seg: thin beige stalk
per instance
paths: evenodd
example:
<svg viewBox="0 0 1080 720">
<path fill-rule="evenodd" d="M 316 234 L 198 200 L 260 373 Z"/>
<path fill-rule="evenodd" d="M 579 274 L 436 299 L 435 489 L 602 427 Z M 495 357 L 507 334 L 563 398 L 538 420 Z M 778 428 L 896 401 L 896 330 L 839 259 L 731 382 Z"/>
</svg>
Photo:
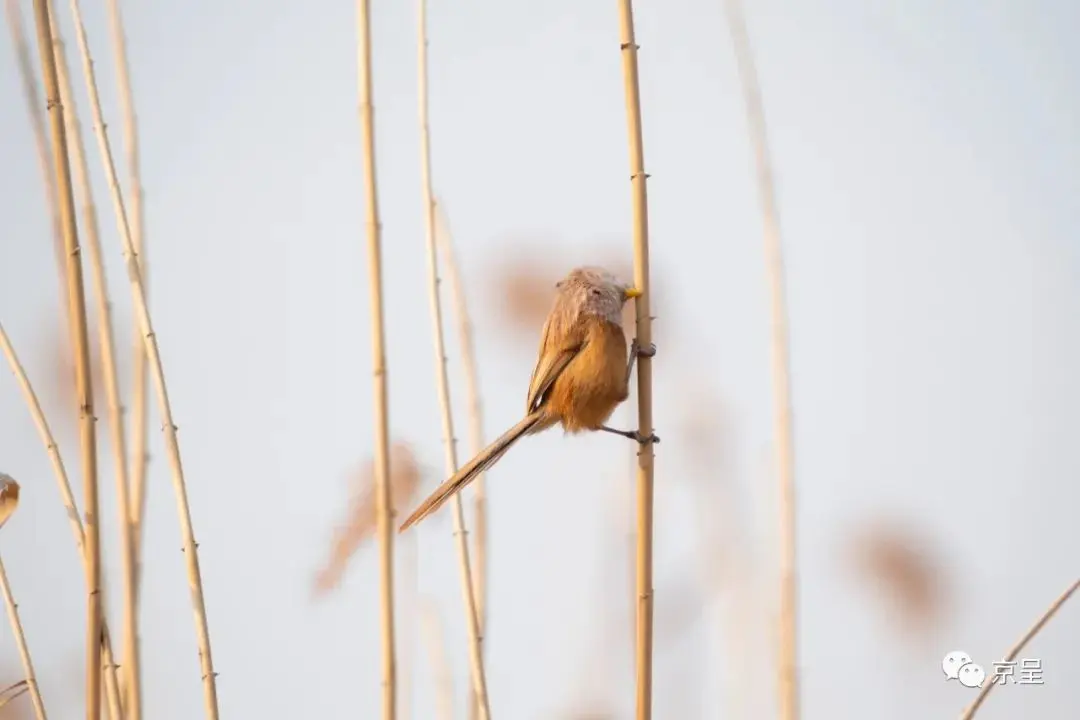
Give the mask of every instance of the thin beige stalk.
<svg viewBox="0 0 1080 720">
<path fill-rule="evenodd" d="M 754 154 L 762 213 L 766 263 L 771 302 L 771 366 L 774 402 L 774 429 L 779 487 L 779 587 L 777 668 L 779 717 L 783 720 L 797 720 L 800 714 L 798 677 L 796 511 L 792 409 L 788 343 L 789 334 L 784 282 L 784 273 L 778 213 L 761 93 L 740 0 L 726 0 L 725 8 L 746 106 L 748 128 Z"/>
<path fill-rule="evenodd" d="M 89 345 L 81 257 L 75 212 L 63 108 L 61 103 L 57 70 L 53 52 L 51 24 L 46 0 L 34 0 L 38 40 L 52 134 L 52 145 L 60 214 L 67 260 L 67 281 L 73 348 L 76 361 L 76 383 L 80 412 L 79 420 L 86 532 L 87 627 L 86 648 L 86 701 L 87 717 L 91 720 L 100 719 L 101 703 L 101 675 L 100 650 L 102 615 L 100 590 L 101 562 L 98 497 L 96 435 L 90 365 Z"/>
<path fill-rule="evenodd" d="M 121 667 L 129 697 L 125 707 L 127 720 L 141 720 L 141 666 L 138 648 L 138 630 L 135 597 L 136 578 L 132 544 L 134 536 L 129 513 L 129 494 L 125 432 L 116 360 L 112 313 L 100 242 L 98 221 L 80 122 L 71 87 L 65 49 L 56 23 L 53 3 L 49 0 L 49 9 L 53 24 L 53 39 L 68 136 L 71 142 L 76 189 L 83 208 L 83 227 L 98 322 L 98 333 L 106 396 L 108 401 L 109 429 L 111 436 L 116 479 L 119 520 L 122 579 L 122 602 L 125 660 Z"/>
<path fill-rule="evenodd" d="M 0 560 L 0 590 L 3 594 L 9 619 L 24 669 L 26 686 L 30 692 L 32 701 L 38 720 L 46 720 L 47 716 L 40 693 L 32 661 L 17 607 L 2 560 Z M 19 485 L 12 477 L 0 472 L 0 528 L 4 525 L 14 512 L 18 505 L 20 489 Z"/>
<path fill-rule="evenodd" d="M 438 260 L 435 234 L 435 205 L 432 192 L 431 176 L 430 135 L 428 117 L 426 0 L 419 0 L 418 15 L 419 116 L 421 138 L 422 188 L 426 230 L 429 291 L 437 389 L 440 401 L 446 473 L 448 477 L 456 472 L 458 468 L 443 330 L 442 314 L 439 290 Z M 453 513 L 453 526 L 469 641 L 469 653 L 472 687 L 479 719 L 488 720 L 490 712 L 483 661 L 482 636 L 480 629 L 461 494 L 457 493 L 452 499 Z"/>
<path fill-rule="evenodd" d="M 47 715 L 39 689 L 29 650 L 10 585 L 2 560 L 0 558 L 0 589 L 3 593 L 9 619 L 21 659 L 29 692 L 38 720 L 46 720 Z"/>
<path fill-rule="evenodd" d="M 652 342 L 650 300 L 647 195 L 642 133 L 640 90 L 632 5 L 631 0 L 620 0 L 620 33 L 628 128 L 632 191 L 634 267 L 634 284 L 643 294 L 636 299 L 636 337 L 641 347 L 648 348 Z M 653 545 L 654 449 L 652 443 L 645 443 L 638 453 L 637 488 L 637 549 L 636 576 L 637 580 L 636 685 L 636 720 L 648 720 L 652 717 L 653 641 Z M 637 364 L 638 432 L 645 437 L 652 436 L 652 357 L 641 357 Z"/>
<path fill-rule="evenodd" d="M 382 281 L 381 238 L 376 177 L 370 15 L 369 0 L 357 0 L 359 103 L 365 191 L 372 349 L 375 447 L 374 456 L 377 514 L 377 530 L 380 546 L 380 570 L 383 690 L 382 716 L 384 720 L 396 720 L 396 659 L 394 611 L 393 542 L 393 510 L 390 488 L 388 396 Z"/>
<path fill-rule="evenodd" d="M 53 228 L 54 242 L 60 278 L 64 276 L 63 240 L 54 179 L 52 173 L 51 151 L 45 136 L 44 119 L 27 43 L 22 30 L 22 19 L 17 0 L 5 0 L 5 10 L 21 77 L 46 191 L 47 203 Z M 7 342 L 4 353 L 14 362 L 13 368 L 22 386 L 32 413 L 45 442 L 55 469 L 59 469 L 58 477 L 66 509 L 73 526 L 78 551 L 85 562 L 84 533 L 75 505 L 73 494 L 62 464 L 58 465 L 59 455 L 29 382 L 14 358 L 13 350 Z M 106 693 L 111 720 L 119 720 L 120 716 L 116 666 L 112 654 L 106 620 L 103 616 L 101 661 L 105 674 Z M 69 304 L 64 302 L 65 317 L 70 314 Z"/>
<path fill-rule="evenodd" d="M 27 406 L 47 453 L 60 489 L 61 499 L 66 511 L 80 557 L 85 560 L 86 541 L 83 524 L 76 507 L 74 496 L 59 449 L 49 426 L 38 398 L 8 336 L 0 323 L 0 351 L 5 357 L 21 389 Z M 118 720 L 122 717 L 120 710 L 119 687 L 107 620 L 102 617 L 101 662 L 105 676 L 106 697 L 111 719 Z"/>
<path fill-rule="evenodd" d="M 63 233 L 58 208 L 51 152 L 45 132 L 45 125 L 41 101 L 27 43 L 23 33 L 22 19 L 18 0 L 5 0 L 5 11 L 22 82 L 24 97 L 28 107 L 39 162 L 43 177 L 53 230 L 53 246 L 56 263 L 57 275 L 63 287 L 65 275 L 65 264 L 63 241 Z M 68 310 L 68 303 L 62 303 L 65 314 Z"/>
<path fill-rule="evenodd" d="M 436 200 L 436 236 L 446 266 L 450 295 L 452 299 L 464 370 L 469 422 L 469 441 L 471 454 L 475 455 L 484 449 L 483 410 L 480 393 L 473 328 L 464 289 L 464 284 L 457 259 L 448 216 L 443 205 Z M 473 483 L 474 495 L 473 565 L 474 591 L 481 637 L 486 636 L 488 575 L 487 566 L 487 519 L 486 475 L 481 472 Z M 474 716 L 475 707 L 470 707 L 470 717 Z M 475 703 L 475 695 L 470 695 L 471 701 Z"/>
<path fill-rule="evenodd" d="M 123 116 L 122 135 L 128 167 L 128 183 L 127 206 L 131 222 L 132 242 L 144 281 L 144 291 L 148 293 L 147 261 L 144 235 L 145 225 L 141 177 L 139 143 L 124 28 L 118 0 L 107 0 L 107 5 L 121 107 Z M 141 571 L 141 550 L 143 521 L 145 514 L 145 487 L 149 457 L 147 449 L 148 433 L 147 395 L 147 358 L 137 318 L 134 329 L 133 366 L 133 388 L 131 428 L 133 439 L 130 474 L 131 491 L 128 506 L 134 524 L 133 537 L 136 577 L 136 603 L 138 595 L 138 581 Z M 141 706 L 140 689 L 134 685 L 129 691 L 128 702 Z M 134 719 L 140 717 L 129 708 L 129 716 Z"/>
<path fill-rule="evenodd" d="M 399 709 L 401 718 L 413 718 L 413 690 L 415 661 L 417 608 L 419 591 L 418 576 L 418 551 L 416 535 L 412 533 L 411 537 L 400 538 L 397 547 L 401 551 L 397 558 L 404 580 L 398 587 L 396 598 L 399 612 L 396 616 L 399 620 L 403 617 L 400 647 L 397 654 Z"/>
<path fill-rule="evenodd" d="M 132 241 L 130 229 L 103 117 L 99 95 L 78 0 L 72 0 L 71 4 L 87 87 L 94 118 L 95 132 L 111 192 L 136 312 L 148 359 L 165 435 L 168 458 L 176 497 L 196 629 L 203 683 L 205 712 L 208 718 L 215 720 L 218 716 L 216 677 L 213 665 L 202 582 L 176 427 L 173 418 L 160 354 L 146 300 L 141 271 Z"/>
<path fill-rule="evenodd" d="M 1057 612 L 1080 587 L 1080 577 L 1069 585 L 1062 594 L 1058 596 L 1036 621 L 1013 646 L 1004 657 L 1002 662 L 1012 662 L 1024 648 L 1042 629 Z M 992 681 L 985 683 L 972 703 L 961 713 L 960 720 L 971 720 L 996 683 Z"/>
<path fill-rule="evenodd" d="M 422 630 L 428 651 L 436 686 L 436 701 L 440 720 L 453 720 L 453 688 L 451 668 L 446 649 L 445 635 L 436 605 L 431 598 L 426 597 L 421 600 L 421 616 Z"/>
</svg>

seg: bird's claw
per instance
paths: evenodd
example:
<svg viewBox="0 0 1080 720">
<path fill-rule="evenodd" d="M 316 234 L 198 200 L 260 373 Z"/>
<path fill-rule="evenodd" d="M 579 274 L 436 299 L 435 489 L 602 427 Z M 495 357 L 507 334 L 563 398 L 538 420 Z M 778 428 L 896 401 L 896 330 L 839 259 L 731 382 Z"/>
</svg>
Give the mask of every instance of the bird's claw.
<svg viewBox="0 0 1080 720">
<path fill-rule="evenodd" d="M 656 345 L 650 342 L 647 346 L 642 346 L 636 338 L 632 342 L 632 353 L 638 357 L 645 358 L 650 358 L 656 356 Z"/>
<path fill-rule="evenodd" d="M 660 444 L 660 439 L 656 434 L 651 434 L 647 437 L 645 437 L 638 431 L 632 431 L 632 438 L 642 445 L 653 444 Z"/>
</svg>

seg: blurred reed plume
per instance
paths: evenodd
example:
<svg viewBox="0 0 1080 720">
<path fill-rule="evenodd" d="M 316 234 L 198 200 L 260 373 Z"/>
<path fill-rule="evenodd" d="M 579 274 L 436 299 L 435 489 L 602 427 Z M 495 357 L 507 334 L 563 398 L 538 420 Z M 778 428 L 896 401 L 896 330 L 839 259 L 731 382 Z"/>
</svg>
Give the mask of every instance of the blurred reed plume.
<svg viewBox="0 0 1080 720">
<path fill-rule="evenodd" d="M 894 520 L 879 519 L 854 531 L 845 542 L 848 565 L 857 579 L 876 588 L 882 594 L 889 611 L 887 617 L 896 619 L 903 633 L 926 633 L 943 620 L 947 607 L 948 592 L 947 583 L 940 555 L 928 541 L 911 527 Z"/>
<path fill-rule="evenodd" d="M 555 263 L 544 259 L 534 250 L 524 248 L 519 252 L 507 255 L 500 265 L 489 270 L 490 277 L 499 279 L 500 286 L 494 289 L 498 296 L 503 299 L 508 319 L 517 325 L 538 331 L 550 310 L 556 282 L 562 274 Z"/>
<path fill-rule="evenodd" d="M 329 558 L 315 577 L 314 588 L 316 595 L 324 594 L 337 586 L 350 558 L 364 542 L 374 536 L 376 525 L 375 467 L 370 458 L 357 474 L 346 522 L 336 528 Z M 390 493 L 392 509 L 412 502 L 420 483 L 422 472 L 409 443 L 400 441 L 393 444 L 390 456 Z"/>
<path fill-rule="evenodd" d="M 43 365 L 48 368 L 47 376 L 36 384 L 41 388 L 48 416 L 60 432 L 66 434 L 74 429 L 78 418 L 78 399 L 75 372 L 75 361 L 71 351 L 71 344 L 65 327 L 52 323 L 48 323 L 39 340 L 39 347 L 45 356 Z M 88 338 L 91 347 L 90 362 L 91 381 L 95 393 L 104 394 L 105 377 L 101 359 L 99 335 L 94 333 Z M 94 328 L 99 324 L 96 318 L 91 317 L 89 324 Z"/>
</svg>

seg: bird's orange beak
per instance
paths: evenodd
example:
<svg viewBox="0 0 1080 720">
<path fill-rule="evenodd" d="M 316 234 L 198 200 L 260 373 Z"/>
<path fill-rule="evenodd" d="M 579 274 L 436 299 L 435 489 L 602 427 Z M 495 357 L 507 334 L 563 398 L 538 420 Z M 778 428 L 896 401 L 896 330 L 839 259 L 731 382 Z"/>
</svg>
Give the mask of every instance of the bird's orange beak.
<svg viewBox="0 0 1080 720">
<path fill-rule="evenodd" d="M 641 290 L 633 287 L 631 287 L 624 290 L 624 294 L 627 299 L 634 299 L 641 296 L 643 293 Z"/>
</svg>

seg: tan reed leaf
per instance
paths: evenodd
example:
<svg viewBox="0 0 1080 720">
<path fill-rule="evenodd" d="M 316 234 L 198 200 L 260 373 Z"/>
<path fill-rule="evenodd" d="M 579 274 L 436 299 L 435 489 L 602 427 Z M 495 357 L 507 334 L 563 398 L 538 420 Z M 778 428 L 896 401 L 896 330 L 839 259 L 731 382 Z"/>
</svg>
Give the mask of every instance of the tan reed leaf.
<svg viewBox="0 0 1080 720">
<path fill-rule="evenodd" d="M 11 701 L 28 692 L 29 688 L 26 680 L 21 680 L 0 690 L 0 720 L 27 720 L 33 716 L 31 715 L 22 704 L 8 708 Z"/>
<path fill-rule="evenodd" d="M 320 595 L 334 589 L 338 584 L 350 558 L 364 542 L 374 536 L 376 530 L 377 512 L 375 486 L 375 470 L 373 461 L 369 459 L 362 470 L 356 474 L 357 481 L 353 490 L 353 496 L 345 523 L 336 528 L 329 558 L 321 570 L 317 574 L 314 585 L 315 594 Z M 398 441 L 391 447 L 390 478 L 391 508 L 409 504 L 413 499 L 423 474 L 409 443 Z"/>
</svg>

